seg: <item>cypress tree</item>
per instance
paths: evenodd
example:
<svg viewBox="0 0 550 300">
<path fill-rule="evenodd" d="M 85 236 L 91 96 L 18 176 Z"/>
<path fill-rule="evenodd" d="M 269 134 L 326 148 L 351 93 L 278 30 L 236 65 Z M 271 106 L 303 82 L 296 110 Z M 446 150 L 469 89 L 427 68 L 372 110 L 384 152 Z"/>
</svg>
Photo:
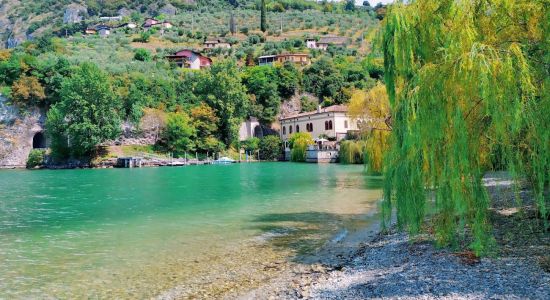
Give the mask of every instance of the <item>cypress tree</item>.
<svg viewBox="0 0 550 300">
<path fill-rule="evenodd" d="M 235 14 L 231 13 L 229 25 L 229 29 L 232 35 L 236 34 L 236 24 L 235 20 L 234 15 Z"/>
<path fill-rule="evenodd" d="M 266 7 L 265 0 L 261 0 L 261 22 L 260 27 L 261 31 L 265 33 L 267 31 L 266 16 Z"/>
</svg>

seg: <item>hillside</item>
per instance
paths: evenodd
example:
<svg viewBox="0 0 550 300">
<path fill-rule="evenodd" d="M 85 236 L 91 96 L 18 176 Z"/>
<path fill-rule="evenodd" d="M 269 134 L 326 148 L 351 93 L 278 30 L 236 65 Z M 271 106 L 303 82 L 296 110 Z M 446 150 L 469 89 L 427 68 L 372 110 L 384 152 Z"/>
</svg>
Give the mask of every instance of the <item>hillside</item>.
<svg viewBox="0 0 550 300">
<path fill-rule="evenodd" d="M 294 0 L 268 1 L 266 7 L 266 31 L 260 31 L 261 14 L 255 1 L 240 1 L 238 5 L 231 5 L 229 1 L 204 2 L 110 1 L 96 9 L 95 1 L 54 1 L 35 3 L 24 0 L 2 2 L 2 22 L 10 22 L 10 37 L 6 39 L 9 49 L 0 51 L 0 93 L 6 98 L 5 103 L 17 107 L 24 116 L 38 107 L 43 114 L 32 124 L 33 133 L 47 131 L 52 142 L 53 153 L 62 158 L 94 156 L 95 146 L 100 144 L 119 145 L 154 145 L 156 150 L 182 155 L 186 151 L 195 150 L 203 154 L 239 148 L 239 125 L 249 117 L 257 118 L 267 130 L 276 130 L 279 115 L 316 109 L 319 104 L 326 106 L 347 103 L 356 90 L 372 88 L 383 76 L 380 54 L 372 51 L 372 45 L 379 23 L 373 11 L 359 7 L 344 7 L 345 3 L 320 5 L 314 2 Z M 169 56 L 183 49 L 192 50 L 208 62 L 208 66 L 189 70 L 171 61 Z M 290 59 L 270 66 L 258 66 L 260 56 L 281 54 L 307 57 L 305 64 Z M 7 156 L 15 149 L 26 149 L 18 160 L 21 164 L 31 146 L 4 139 Z M 328 43 L 326 48 L 307 47 L 306 40 L 339 39 L 341 44 Z M 16 117 L 0 122 L 3 131 L 29 130 L 20 127 Z M 167 135 L 170 122 L 180 127 L 177 132 L 186 136 L 173 140 Z M 229 46 L 207 49 L 204 41 L 222 40 Z M 96 111 L 94 115 L 70 116 L 84 108 Z M 144 25 L 149 17 L 164 22 L 151 27 Z M 98 118 L 109 119 L 109 123 L 96 126 Z M 82 120 L 77 124 L 63 124 L 74 119 Z M 94 126 L 94 134 L 83 129 Z M 103 99 L 102 107 L 92 102 Z M 56 114 L 64 115 L 64 119 L 56 119 Z"/>
<path fill-rule="evenodd" d="M 133 20 L 137 21 L 147 17 L 161 17 L 181 25 L 190 25 L 194 21 L 198 29 L 208 34 L 223 32 L 227 25 L 230 12 L 234 12 L 240 16 L 237 21 L 240 28 L 246 28 L 252 30 L 259 29 L 259 21 L 257 16 L 259 1 L 249 0 L 215 0 L 211 1 L 201 0 L 145 0 L 137 1 L 115 0 L 108 1 L 94 0 L 82 0 L 78 1 L 58 0 L 33 1 L 28 0 L 0 0 L 0 13 L 0 40 L 3 47 L 11 48 L 24 41 L 48 34 L 61 35 L 81 30 L 84 27 L 98 23 L 100 17 L 107 17 L 120 16 L 126 21 Z M 282 19 L 283 30 L 292 30 L 300 27 L 310 29 L 334 24 L 336 20 L 326 17 L 327 13 L 341 13 L 344 9 L 343 4 L 335 4 L 329 3 L 322 5 L 314 1 L 298 0 L 275 0 L 266 2 L 272 31 L 280 30 L 280 24 Z M 287 13 L 293 11 L 305 11 L 318 13 L 305 13 L 303 18 L 296 19 L 296 15 Z"/>
</svg>

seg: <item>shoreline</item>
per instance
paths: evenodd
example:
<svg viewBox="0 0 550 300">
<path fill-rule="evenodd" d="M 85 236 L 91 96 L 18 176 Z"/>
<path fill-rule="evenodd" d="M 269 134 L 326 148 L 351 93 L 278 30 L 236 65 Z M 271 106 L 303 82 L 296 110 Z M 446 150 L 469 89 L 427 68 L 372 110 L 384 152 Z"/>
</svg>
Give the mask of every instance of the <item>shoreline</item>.
<svg viewBox="0 0 550 300">
<path fill-rule="evenodd" d="M 550 233 L 533 231 L 530 241 L 519 241 L 517 246 L 502 234 L 511 231 L 506 226 L 515 224 L 498 218 L 502 211 L 509 211 L 509 206 L 514 206 L 513 184 L 505 173 L 493 173 L 484 181 L 493 201 L 491 210 L 494 214 L 495 235 L 498 245 L 498 252 L 496 256 L 478 258 L 467 250 L 437 249 L 432 235 L 421 234 L 412 238 L 406 233 L 398 232 L 393 224 L 385 235 L 371 226 L 360 230 L 364 233 L 355 237 L 364 239 L 359 243 L 348 243 L 347 253 L 337 252 L 338 246 L 329 244 L 318 252 L 321 256 L 318 261 L 312 260 L 307 264 L 295 266 L 292 270 L 249 292 L 238 295 L 229 295 L 225 299 L 387 299 L 550 299 Z M 522 187 L 523 209 L 530 210 L 533 206 L 531 193 Z M 528 234 L 523 227 L 513 234 L 522 236 Z M 530 226 L 528 217 L 519 227 Z"/>
</svg>

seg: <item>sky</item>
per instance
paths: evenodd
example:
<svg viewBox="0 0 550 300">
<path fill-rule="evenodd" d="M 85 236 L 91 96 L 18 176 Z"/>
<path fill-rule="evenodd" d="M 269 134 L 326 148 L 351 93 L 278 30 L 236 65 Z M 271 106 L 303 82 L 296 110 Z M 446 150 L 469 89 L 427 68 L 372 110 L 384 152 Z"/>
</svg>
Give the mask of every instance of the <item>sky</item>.
<svg viewBox="0 0 550 300">
<path fill-rule="evenodd" d="M 372 6 L 373 6 L 380 2 L 384 4 L 387 4 L 393 2 L 393 0 L 368 0 L 371 5 Z M 358 5 L 362 5 L 363 1 L 364 0 L 355 0 L 356 4 Z"/>
</svg>

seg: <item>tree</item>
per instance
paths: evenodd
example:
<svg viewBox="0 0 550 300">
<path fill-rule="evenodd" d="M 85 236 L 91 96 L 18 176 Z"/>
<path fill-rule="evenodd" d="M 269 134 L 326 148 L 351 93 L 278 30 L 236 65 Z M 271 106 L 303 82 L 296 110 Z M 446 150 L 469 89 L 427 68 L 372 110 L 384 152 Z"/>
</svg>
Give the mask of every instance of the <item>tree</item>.
<svg viewBox="0 0 550 300">
<path fill-rule="evenodd" d="M 231 13 L 229 24 L 229 30 L 233 36 L 234 35 L 235 35 L 237 31 L 236 23 L 235 18 L 233 13 Z"/>
<path fill-rule="evenodd" d="M 45 93 L 45 89 L 35 76 L 26 76 L 24 75 L 14 82 L 11 89 L 11 97 L 14 101 L 16 103 L 23 106 L 31 106 L 40 104 L 46 97 Z"/>
<path fill-rule="evenodd" d="M 140 61 L 151 61 L 151 54 L 149 50 L 143 48 L 139 48 L 134 51 L 134 59 Z"/>
<path fill-rule="evenodd" d="M 272 135 L 268 135 L 261 139 L 259 143 L 259 148 L 260 158 L 263 160 L 275 160 L 279 158 L 282 153 L 282 142 L 279 136 Z"/>
<path fill-rule="evenodd" d="M 391 114 L 389 106 L 389 102 L 385 86 L 380 83 L 373 88 L 367 91 L 359 90 L 355 90 L 352 95 L 348 108 L 349 115 L 358 125 L 361 132 L 361 136 L 366 142 L 364 145 L 364 161 L 367 165 L 370 171 L 379 172 L 383 172 L 383 155 L 387 152 L 389 136 L 392 130 L 391 119 Z M 354 148 L 350 145 L 349 150 Z"/>
<path fill-rule="evenodd" d="M 327 100 L 328 97 L 337 103 L 344 103 L 347 99 L 343 93 L 344 81 L 343 77 L 335 66 L 333 62 L 328 59 L 323 57 L 304 70 L 304 85 L 306 90 L 316 95 L 322 101 Z"/>
<path fill-rule="evenodd" d="M 191 109 L 190 114 L 192 121 L 193 126 L 195 127 L 197 131 L 196 144 L 198 149 L 206 151 L 210 151 L 214 148 L 217 148 L 217 145 L 219 142 L 214 136 L 217 132 L 219 119 L 216 115 L 213 109 L 206 104 L 202 102 L 201 104 Z"/>
<path fill-rule="evenodd" d="M 217 124 L 219 129 L 219 138 L 228 145 L 236 142 L 240 125 L 249 112 L 250 104 L 247 94 L 235 62 L 231 61 L 223 61 L 215 64 L 207 71 L 197 74 L 196 79 L 195 93 L 198 98 L 203 101 L 216 111 L 219 120 Z"/>
<path fill-rule="evenodd" d="M 279 94 L 282 98 L 287 99 L 293 96 L 299 88 L 301 84 L 301 75 L 299 71 L 293 63 L 289 62 L 285 62 L 282 66 L 277 66 L 276 69 L 278 77 L 278 90 Z"/>
<path fill-rule="evenodd" d="M 279 112 L 281 100 L 278 93 L 278 88 L 277 75 L 275 69 L 269 66 L 258 66 L 256 67 L 248 68 L 243 76 L 243 81 L 249 92 L 252 94 L 255 101 L 256 108 L 255 115 L 262 123 L 270 123 L 275 120 L 275 118 Z"/>
<path fill-rule="evenodd" d="M 516 178 L 523 177 L 530 182 L 534 190 L 535 201 L 543 220 L 548 220 L 549 197 L 544 195 L 544 188 L 549 185 L 550 163 L 550 84 L 548 69 L 550 57 L 543 32 L 548 32 L 547 9 L 543 1 L 515 0 L 434 1 L 419 0 L 405 5 L 398 2 L 390 7 L 383 26 L 383 46 L 386 83 L 392 115 L 392 132 L 390 148 L 385 160 L 385 183 L 383 211 L 386 220 L 390 220 L 392 206 L 396 205 L 398 225 L 414 234 L 421 230 L 427 209 L 433 212 L 435 236 L 439 245 L 458 244 L 466 239 L 463 233 L 466 226 L 474 234 L 470 247 L 478 255 L 486 253 L 492 244 L 490 221 L 488 214 L 489 199 L 481 178 L 485 171 L 492 168 L 490 158 L 498 158 Z"/>
<path fill-rule="evenodd" d="M 255 137 L 253 137 L 241 142 L 241 145 L 245 151 L 246 151 L 250 154 L 252 154 L 256 152 L 259 149 L 260 139 Z"/>
<path fill-rule="evenodd" d="M 344 10 L 349 11 L 354 11 L 355 9 L 355 0 L 346 0 L 346 2 L 344 6 Z"/>
<path fill-rule="evenodd" d="M 70 155 L 77 157 L 84 157 L 93 155 L 97 145 L 107 140 L 116 138 L 120 131 L 120 122 L 119 111 L 121 107 L 120 101 L 115 95 L 107 74 L 101 71 L 96 65 L 89 63 L 84 63 L 73 72 L 72 76 L 64 79 L 60 93 L 60 102 L 54 104 L 48 113 L 46 123 L 47 131 L 52 138 L 52 150 L 61 156 Z"/>
<path fill-rule="evenodd" d="M 289 140 L 289 144 L 291 149 L 291 161 L 298 162 L 305 162 L 306 160 L 307 146 L 315 144 L 310 134 L 303 132 L 299 133 L 295 133 L 291 136 Z"/>
<path fill-rule="evenodd" d="M 260 27 L 261 31 L 265 33 L 267 31 L 266 10 L 266 5 L 265 0 L 261 0 L 261 5 L 260 9 L 261 11 L 260 22 L 261 20 Z"/>
<path fill-rule="evenodd" d="M 166 148 L 168 150 L 180 154 L 189 151 L 195 151 L 195 145 L 194 140 L 196 133 L 196 129 L 191 123 L 190 117 L 185 112 L 177 112 L 168 114 L 165 131 L 162 134 L 162 143 Z"/>
</svg>

